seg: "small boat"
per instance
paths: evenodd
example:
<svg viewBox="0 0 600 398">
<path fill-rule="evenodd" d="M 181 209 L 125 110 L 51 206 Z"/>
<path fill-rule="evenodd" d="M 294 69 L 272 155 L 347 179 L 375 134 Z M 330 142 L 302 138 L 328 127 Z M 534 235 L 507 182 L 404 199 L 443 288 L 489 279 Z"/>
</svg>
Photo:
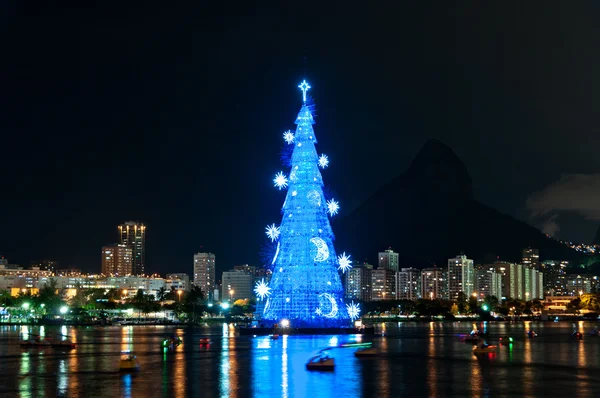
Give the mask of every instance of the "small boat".
<svg viewBox="0 0 600 398">
<path fill-rule="evenodd" d="M 277 334 L 273 334 L 271 337 L 272 340 L 276 340 L 279 339 L 279 335 Z"/>
<path fill-rule="evenodd" d="M 373 357 L 379 355 L 380 351 L 375 348 L 365 348 L 355 351 L 354 355 L 357 357 Z"/>
<path fill-rule="evenodd" d="M 576 340 L 581 340 L 583 339 L 583 335 L 582 333 L 577 331 L 578 332 L 575 332 L 570 336 Z"/>
<path fill-rule="evenodd" d="M 162 345 L 161 343 L 162 348 L 168 348 L 173 349 L 178 346 L 182 344 L 182 342 L 181 338 L 177 337 L 175 338 L 168 338 L 162 341 Z"/>
<path fill-rule="evenodd" d="M 52 343 L 48 340 L 44 339 L 37 339 L 35 340 L 24 340 L 20 341 L 19 345 L 23 348 L 38 347 L 50 347 Z"/>
<path fill-rule="evenodd" d="M 497 346 L 495 345 L 490 345 L 486 346 L 475 346 L 473 349 L 473 353 L 476 354 L 487 353 L 491 353 L 496 352 Z"/>
<path fill-rule="evenodd" d="M 533 331 L 529 330 L 528 332 L 527 330 L 527 334 L 529 338 L 533 338 L 539 336 Z"/>
<path fill-rule="evenodd" d="M 136 371 L 140 369 L 140 366 L 137 360 L 136 356 L 130 353 L 127 353 L 121 356 L 119 369 L 122 371 Z"/>
<path fill-rule="evenodd" d="M 506 337 L 502 338 L 502 337 L 498 340 L 500 340 L 500 344 L 506 346 L 514 343 L 514 339 L 511 337 Z"/>
<path fill-rule="evenodd" d="M 469 336 L 465 336 L 462 340 L 466 343 L 471 343 L 475 344 L 479 341 L 479 337 L 476 335 L 467 335 Z"/>
<path fill-rule="evenodd" d="M 333 371 L 335 366 L 335 362 L 333 358 L 322 354 L 313 357 L 309 359 L 309 360 L 306 364 L 306 369 L 308 370 L 331 371 Z"/>
<path fill-rule="evenodd" d="M 68 340 L 64 340 L 60 341 L 58 340 L 54 340 L 51 342 L 51 346 L 53 347 L 60 348 L 75 349 L 76 348 L 76 344 Z"/>
<path fill-rule="evenodd" d="M 202 345 L 210 344 L 211 340 L 208 338 L 202 338 L 199 340 L 199 344 Z"/>
</svg>

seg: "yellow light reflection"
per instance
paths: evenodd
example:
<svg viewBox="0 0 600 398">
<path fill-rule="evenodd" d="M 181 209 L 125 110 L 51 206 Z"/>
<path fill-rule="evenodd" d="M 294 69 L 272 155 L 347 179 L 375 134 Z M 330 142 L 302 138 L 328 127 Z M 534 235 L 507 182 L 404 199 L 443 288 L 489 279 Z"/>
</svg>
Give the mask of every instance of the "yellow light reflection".
<svg viewBox="0 0 600 398">
<path fill-rule="evenodd" d="M 133 330 L 131 326 L 126 326 L 121 328 L 121 351 L 133 351 L 133 345 L 132 340 L 133 334 Z"/>
<path fill-rule="evenodd" d="M 482 396 L 483 377 L 482 376 L 480 360 L 476 355 L 472 355 L 473 358 L 469 381 L 470 383 L 471 397 L 476 398 L 481 398 Z M 482 358 L 481 360 L 487 360 L 487 358 L 485 359 Z"/>
<path fill-rule="evenodd" d="M 587 367 L 588 363 L 588 360 L 584 344 L 584 340 L 580 340 L 579 342 L 578 340 L 577 360 L 578 366 L 583 368 Z M 582 327 L 582 325 L 579 326 Z"/>
<path fill-rule="evenodd" d="M 438 380 L 437 376 L 438 368 L 438 363 L 435 359 L 437 353 L 436 350 L 437 346 L 435 337 L 429 337 L 428 356 L 429 356 L 427 370 L 428 371 L 427 378 L 427 384 L 429 392 L 429 397 L 437 397 L 439 393 L 437 388 Z M 430 322 L 430 331 L 433 331 L 433 322 Z"/>
<path fill-rule="evenodd" d="M 532 396 L 533 391 L 532 390 L 533 383 L 535 383 L 533 371 L 533 366 L 524 366 L 522 373 L 522 380 L 523 392 L 524 396 Z M 523 362 L 526 364 L 533 364 L 532 349 L 532 340 L 526 337 L 524 345 L 524 353 Z M 526 330 L 530 330 L 529 326 L 526 321 Z"/>
<path fill-rule="evenodd" d="M 177 352 L 175 357 L 175 361 L 173 367 L 173 375 L 174 379 L 173 388 L 174 397 L 179 398 L 183 398 L 187 396 L 186 363 L 185 353 L 183 349 L 183 345 L 181 345 L 176 348 Z M 176 335 L 183 340 L 183 330 L 179 328 L 176 332 Z"/>
</svg>

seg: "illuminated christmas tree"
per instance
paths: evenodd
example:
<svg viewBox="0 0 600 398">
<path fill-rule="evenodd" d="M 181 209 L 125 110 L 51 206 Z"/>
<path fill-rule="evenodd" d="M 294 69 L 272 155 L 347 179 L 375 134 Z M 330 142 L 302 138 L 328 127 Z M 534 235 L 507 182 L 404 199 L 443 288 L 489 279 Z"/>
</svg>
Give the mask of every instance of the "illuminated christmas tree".
<svg viewBox="0 0 600 398">
<path fill-rule="evenodd" d="M 312 126 L 314 122 L 310 107 L 306 104 L 306 92 L 310 87 L 304 80 L 299 87 L 303 93 L 303 104 L 295 122 L 297 126 L 295 133 L 288 131 L 283 135 L 286 145 L 294 145 L 291 157 L 291 168 L 288 175 L 278 172 L 273 181 L 276 188 L 288 190 L 282 209 L 282 220 L 279 226 L 273 224 L 266 227 L 266 235 L 277 247 L 271 264 L 273 273 L 268 285 L 264 280 L 256 284 L 255 291 L 259 299 L 257 315 L 264 323 L 273 324 L 286 320 L 294 327 L 326 327 L 349 326 L 351 320 L 358 317 L 359 309 L 356 303 L 345 304 L 343 300 L 344 294 L 340 274 L 351 268 L 350 256 L 344 253 L 337 256 L 333 243 L 334 237 L 328 217 L 336 215 L 340 207 L 337 201 L 324 195 L 322 175 L 319 168 L 325 169 L 330 163 L 325 154 L 318 155 L 315 148 L 316 138 Z"/>
</svg>

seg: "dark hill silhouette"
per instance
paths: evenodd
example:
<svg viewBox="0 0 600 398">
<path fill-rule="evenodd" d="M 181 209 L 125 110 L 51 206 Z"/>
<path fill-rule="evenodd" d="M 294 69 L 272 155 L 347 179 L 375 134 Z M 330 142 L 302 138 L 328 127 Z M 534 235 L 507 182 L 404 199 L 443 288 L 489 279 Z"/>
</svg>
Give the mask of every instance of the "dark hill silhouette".
<svg viewBox="0 0 600 398">
<path fill-rule="evenodd" d="M 440 265 L 446 264 L 447 259 L 462 252 L 480 262 L 489 261 L 497 256 L 509 261 L 520 261 L 521 250 L 526 247 L 539 248 L 542 259 L 579 259 L 580 254 L 543 234 L 537 229 L 474 200 L 471 177 L 463 163 L 448 146 L 436 140 L 428 141 L 415 158 L 407 172 L 397 177 L 380 189 L 352 213 L 337 222 L 334 227 L 338 240 L 336 247 L 351 252 L 356 260 L 365 258 L 376 264 L 376 254 L 390 246 L 400 254 L 401 265 L 423 267 L 436 263 Z"/>
<path fill-rule="evenodd" d="M 593 242 L 594 245 L 600 245 L 600 226 L 599 229 L 598 229 Z"/>
</svg>

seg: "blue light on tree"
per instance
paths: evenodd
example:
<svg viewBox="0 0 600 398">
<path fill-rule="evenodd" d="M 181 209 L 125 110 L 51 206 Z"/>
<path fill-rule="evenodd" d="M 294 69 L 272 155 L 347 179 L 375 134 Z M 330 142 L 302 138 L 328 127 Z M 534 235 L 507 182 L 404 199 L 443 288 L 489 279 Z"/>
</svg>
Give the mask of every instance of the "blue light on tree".
<svg viewBox="0 0 600 398">
<path fill-rule="evenodd" d="M 345 254 L 338 258 L 334 246 L 334 236 L 328 217 L 339 212 L 339 203 L 332 199 L 327 201 L 323 191 L 323 179 L 319 169 L 328 167 L 329 161 L 326 155 L 318 155 L 315 148 L 317 140 L 313 128 L 314 121 L 311 109 L 306 103 L 306 95 L 311 86 L 305 80 L 298 86 L 302 91 L 303 103 L 295 122 L 297 126 L 295 132 L 284 132 L 285 143 L 294 144 L 289 161 L 290 166 L 289 178 L 282 172 L 278 173 L 273 181 L 278 189 L 288 188 L 282 209 L 282 220 L 278 228 L 274 224 L 266 228 L 267 237 L 278 246 L 271 264 L 273 273 L 267 287 L 260 282 L 256 285 L 255 292 L 260 299 L 266 298 L 264 308 L 257 314 L 263 323 L 274 325 L 284 319 L 289 320 L 292 327 L 326 327 L 349 326 L 351 318 L 348 311 L 349 307 L 343 301 L 344 294 L 340 274 L 351 267 L 350 257 Z"/>
</svg>

